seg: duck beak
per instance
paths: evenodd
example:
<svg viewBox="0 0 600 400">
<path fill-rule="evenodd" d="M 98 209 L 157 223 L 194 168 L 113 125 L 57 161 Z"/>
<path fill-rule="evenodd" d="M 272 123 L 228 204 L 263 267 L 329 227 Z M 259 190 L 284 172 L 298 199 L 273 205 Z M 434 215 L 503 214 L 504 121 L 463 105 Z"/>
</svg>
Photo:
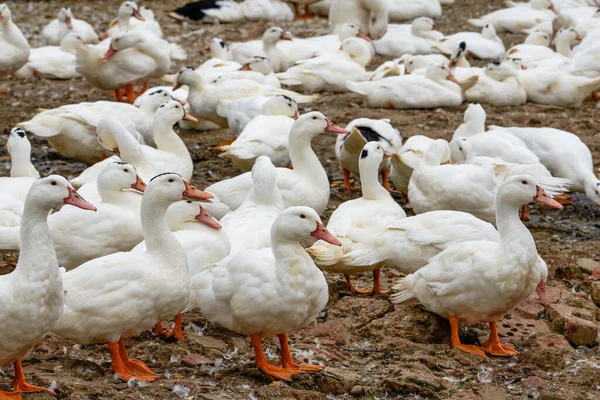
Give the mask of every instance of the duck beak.
<svg viewBox="0 0 600 400">
<path fill-rule="evenodd" d="M 289 40 L 289 41 L 293 40 L 293 39 L 292 35 L 288 32 L 285 32 L 280 35 L 280 40 Z"/>
<path fill-rule="evenodd" d="M 199 214 L 195 216 L 195 220 L 208 226 L 215 229 L 221 229 L 222 227 L 220 223 L 210 215 L 204 207 L 200 206 L 200 210 Z"/>
<path fill-rule="evenodd" d="M 328 118 L 327 121 L 327 125 L 324 131 L 326 132 L 340 134 L 347 134 L 348 132 L 347 130 L 340 127 L 331 122 Z"/>
<path fill-rule="evenodd" d="M 140 14 L 138 9 L 134 9 L 132 13 L 132 16 L 137 19 L 144 22 L 146 21 L 144 17 Z"/>
<path fill-rule="evenodd" d="M 211 199 L 214 197 L 211 193 L 201 191 L 188 183 L 186 180 L 183 180 L 185 186 L 185 190 L 182 194 L 183 200 L 191 200 L 206 201 Z"/>
<path fill-rule="evenodd" d="M 294 115 L 291 117 L 292 119 L 297 120 L 299 117 L 299 113 L 297 110 Z"/>
<path fill-rule="evenodd" d="M 449 80 L 455 83 L 460 86 L 461 84 L 461 82 L 456 79 L 453 74 L 449 74 L 447 78 Z"/>
<path fill-rule="evenodd" d="M 317 226 L 315 230 L 311 232 L 311 236 L 315 237 L 329 243 L 333 245 L 340 246 L 342 245 L 340 241 L 334 236 L 330 233 L 322 223 L 318 222 L 317 221 Z"/>
<path fill-rule="evenodd" d="M 102 58 L 105 61 L 109 59 L 114 56 L 117 52 L 117 51 L 113 49 L 112 44 L 111 44 L 108 50 L 104 55 Z"/>
<path fill-rule="evenodd" d="M 563 206 L 555 200 L 548 195 L 540 186 L 536 186 L 537 190 L 536 196 L 533 197 L 533 201 L 544 205 L 548 207 L 562 210 Z"/>
<path fill-rule="evenodd" d="M 204 48 L 204 51 L 210 51 L 210 47 L 211 49 L 210 45 L 206 45 Z"/>
<path fill-rule="evenodd" d="M 527 66 L 523 65 L 521 65 L 521 70 L 527 70 Z"/>
<path fill-rule="evenodd" d="M 135 183 L 131 185 L 131 188 L 138 191 L 142 193 L 144 192 L 147 185 L 145 183 L 139 176 L 140 175 L 136 175 L 136 181 Z"/>
<path fill-rule="evenodd" d="M 384 150 L 383 157 L 384 160 L 387 159 L 391 158 L 393 155 L 392 153 L 385 151 Z"/>
<path fill-rule="evenodd" d="M 97 208 L 93 205 L 82 198 L 72 187 L 68 187 L 69 196 L 63 200 L 64 204 L 68 204 L 85 210 L 97 211 Z"/>
<path fill-rule="evenodd" d="M 448 65 L 449 68 L 451 68 L 455 66 L 456 65 L 456 61 L 455 59 L 451 59 Z"/>
<path fill-rule="evenodd" d="M 243 71 L 249 71 L 251 70 L 250 65 L 251 64 L 247 63 L 245 64 L 238 70 Z"/>
<path fill-rule="evenodd" d="M 176 90 L 183 86 L 183 84 L 177 81 L 178 82 L 175 82 L 172 88 L 172 90 Z"/>
<path fill-rule="evenodd" d="M 536 293 L 537 293 L 541 303 L 545 306 L 549 306 L 549 302 L 547 293 L 546 288 L 546 284 L 544 281 L 540 281 L 536 289 Z"/>
<path fill-rule="evenodd" d="M 73 25 L 70 17 L 68 17 L 65 19 L 65 23 L 68 29 L 71 30 L 73 29 Z"/>
<path fill-rule="evenodd" d="M 182 119 L 185 120 L 193 122 L 198 122 L 198 119 L 193 116 L 188 112 L 184 108 L 184 115 Z"/>
<path fill-rule="evenodd" d="M 180 100 L 179 103 L 183 106 L 187 105 L 188 102 L 185 100 Z"/>
<path fill-rule="evenodd" d="M 112 148 L 114 149 L 112 150 L 115 155 L 120 156 L 120 151 L 118 147 L 114 147 L 116 148 Z"/>
<path fill-rule="evenodd" d="M 104 32 L 106 33 L 103 33 L 98 36 L 99 40 L 103 40 L 107 38 L 108 36 L 108 32 Z"/>
<path fill-rule="evenodd" d="M 556 14 L 558 15 L 558 12 L 554 5 L 554 4 L 551 3 L 551 6 L 548 8 Z"/>
<path fill-rule="evenodd" d="M 370 42 L 372 41 L 372 38 L 363 32 L 359 30 L 358 34 L 356 36 Z"/>
<path fill-rule="evenodd" d="M 576 39 L 577 41 L 581 41 L 585 38 L 583 36 L 578 33 L 577 32 L 575 40 Z"/>
</svg>

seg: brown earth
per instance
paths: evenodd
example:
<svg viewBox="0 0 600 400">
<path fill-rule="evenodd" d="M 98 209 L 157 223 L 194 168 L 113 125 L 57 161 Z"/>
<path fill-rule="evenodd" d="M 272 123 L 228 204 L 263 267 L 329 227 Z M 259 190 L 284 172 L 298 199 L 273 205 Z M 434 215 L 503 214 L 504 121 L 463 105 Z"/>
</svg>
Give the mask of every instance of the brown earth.
<svg viewBox="0 0 600 400">
<path fill-rule="evenodd" d="M 501 337 L 521 352 L 513 359 L 480 358 L 449 348 L 449 323 L 414 304 L 392 305 L 387 297 L 375 298 L 350 295 L 339 275 L 328 275 L 330 301 L 317 324 L 291 335 L 292 350 L 300 360 L 327 364 L 325 372 L 295 377 L 290 384 L 274 381 L 256 369 L 248 339 L 207 323 L 199 312 L 186 314 L 187 338 L 180 343 L 167 343 L 148 333 L 130 342 L 131 353 L 148 363 L 162 378 L 151 385 L 126 385 L 109 374 L 109 356 L 104 346 L 78 346 L 57 337 L 49 337 L 24 360 L 25 372 L 33 384 L 47 385 L 56 380 L 58 399 L 342 399 L 425 398 L 444 399 L 600 399 L 600 353 L 596 337 L 600 312 L 585 292 L 593 292 L 600 303 L 600 288 L 594 278 L 600 277 L 600 210 L 580 195 L 575 195 L 575 204 L 561 212 L 532 208 L 530 226 L 540 253 L 550 267 L 549 289 L 553 305 L 546 311 L 533 296 L 508 316 L 501 324 Z M 461 121 L 465 107 L 405 111 L 367 108 L 356 94 L 322 94 L 319 100 L 303 108 L 318 110 L 341 126 L 356 117 L 390 118 L 406 138 L 417 133 L 448 139 Z M 10 94 L 1 94 L 0 120 L 5 134 L 16 123 L 34 116 L 37 108 L 51 108 L 70 103 L 109 99 L 111 94 L 92 87 L 82 80 L 17 82 L 3 77 L 0 88 L 10 90 Z M 515 107 L 486 107 L 489 124 L 557 127 L 574 132 L 591 148 L 598 168 L 600 163 L 600 122 L 596 103 L 590 99 L 575 111 L 529 104 Z M 178 0 L 144 3 L 155 10 L 168 40 L 179 42 L 188 52 L 189 58 L 183 65 L 198 65 L 209 56 L 203 49 L 213 35 L 229 40 L 257 39 L 269 24 L 206 25 L 174 22 L 165 13 L 186 1 Z M 101 32 L 115 13 L 120 0 L 89 1 L 51 1 L 8 1 L 15 20 L 35 47 L 40 29 L 55 16 L 59 6 L 70 5 L 75 16 L 91 22 Z M 195 162 L 194 184 L 201 187 L 238 173 L 229 161 L 219 158 L 210 148 L 228 137 L 226 130 L 206 132 L 181 131 Z M 445 8 L 437 29 L 447 33 L 470 29 L 466 20 L 501 7 L 500 0 L 457 0 L 457 4 Z M 343 201 L 359 195 L 343 191 L 333 149 L 334 137 L 322 135 L 313 145 L 335 184 L 326 217 Z M 43 142 L 34 143 L 34 162 L 43 175 L 55 173 L 74 178 L 85 166 L 81 163 L 62 159 Z M 325 19 L 281 24 L 299 37 L 327 33 Z M 489 331 L 484 324 L 461 329 L 462 341 L 474 344 Z M 0 389 L 7 390 L 12 376 L 12 367 L 0 374 Z M 523 41 L 523 35 L 503 35 L 507 46 Z M 387 270 L 383 282 L 389 287 L 399 274 Z M 275 362 L 278 354 L 274 341 L 264 341 Z M 0 263 L 16 260 L 14 252 L 2 252 Z M 2 151 L 3 175 L 8 175 L 8 154 Z M 50 399 L 47 394 L 26 394 L 25 399 Z M 563 335 L 567 335 L 573 344 L 589 341 L 590 347 L 570 345 Z M 370 285 L 370 276 L 357 279 L 358 285 Z M 174 385 L 185 386 L 179 395 L 173 391 Z"/>
</svg>

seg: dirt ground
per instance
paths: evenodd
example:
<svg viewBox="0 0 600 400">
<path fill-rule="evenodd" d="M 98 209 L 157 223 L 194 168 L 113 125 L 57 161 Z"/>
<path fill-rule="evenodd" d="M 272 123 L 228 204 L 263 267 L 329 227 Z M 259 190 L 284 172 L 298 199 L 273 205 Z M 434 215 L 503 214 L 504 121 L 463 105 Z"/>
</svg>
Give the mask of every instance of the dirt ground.
<svg viewBox="0 0 600 400">
<path fill-rule="evenodd" d="M 79 346 L 58 337 L 49 337 L 24 359 L 25 372 L 32 383 L 49 386 L 54 380 L 59 399 L 348 399 L 526 399 L 600 399 L 600 350 L 597 343 L 591 347 L 571 345 L 564 338 L 565 327 L 558 324 L 555 309 L 572 306 L 573 315 L 598 325 L 600 311 L 587 295 L 594 277 L 600 277 L 600 209 L 580 195 L 575 195 L 575 204 L 560 212 L 532 207 L 530 226 L 540 253 L 550 268 L 549 289 L 552 306 L 545 310 L 533 296 L 508 315 L 501 325 L 501 337 L 521 352 L 511 359 L 481 358 L 451 349 L 448 321 L 427 312 L 414 303 L 394 305 L 386 297 L 351 296 L 341 276 L 329 274 L 330 302 L 317 323 L 289 336 L 292 349 L 298 360 L 328 365 L 323 373 L 298 375 L 290 384 L 274 381 L 256 369 L 248 339 L 207 322 L 198 311 L 184 315 L 187 337 L 180 343 L 168 343 L 148 333 L 129 342 L 133 356 L 141 358 L 162 377 L 150 385 L 124 383 L 109 374 L 110 358 L 104 346 Z M 318 110 L 342 127 L 356 117 L 390 118 L 406 138 L 416 134 L 448 139 L 461 121 L 465 107 L 407 111 L 366 108 L 361 98 L 354 94 L 324 94 L 313 104 L 304 105 L 301 111 Z M 38 108 L 51 108 L 70 103 L 111 99 L 111 94 L 92 87 L 83 80 L 61 81 L 40 80 L 24 82 L 1 78 L 0 89 L 10 89 L 10 94 L 0 94 L 0 121 L 5 135 L 15 123 L 31 118 Z M 530 104 L 513 107 L 486 107 L 488 124 L 562 128 L 575 133 L 592 149 L 596 168 L 600 167 L 600 121 L 596 102 L 589 98 L 577 111 Z M 204 47 L 214 35 L 231 41 L 259 38 L 269 23 L 214 25 L 176 22 L 165 15 L 186 0 L 169 0 L 139 4 L 153 7 L 168 40 L 180 43 L 188 51 L 188 60 L 176 66 L 198 65 L 208 57 Z M 87 20 L 101 33 L 115 14 L 120 0 L 88 1 L 8 1 L 14 19 L 34 46 L 38 45 L 39 31 L 56 14 L 60 6 L 69 5 L 75 16 Z M 229 136 L 226 130 L 207 132 L 181 131 L 195 162 L 193 183 L 200 188 L 238 173 L 229 161 L 218 157 L 210 148 Z M 457 0 L 455 5 L 445 8 L 437 27 L 446 34 L 470 29 L 466 20 L 501 7 L 502 0 Z M 334 136 L 321 135 L 312 144 L 335 184 L 324 220 L 342 202 L 359 195 L 344 191 L 333 150 Z M 66 160 L 49 150 L 46 142 L 34 142 L 33 159 L 42 174 L 58 173 L 72 178 L 86 167 L 82 163 Z M 280 24 L 300 37 L 328 33 L 325 19 Z M 464 327 L 460 334 L 465 343 L 477 344 L 478 338 L 487 335 L 487 325 Z M 8 390 L 13 368 L 0 369 L 0 390 Z M 524 35 L 502 35 L 507 47 L 523 41 Z M 273 362 L 279 357 L 275 341 L 264 340 Z M 394 271 L 384 271 L 384 284 L 389 287 L 399 275 Z M 8 175 L 8 154 L 1 149 L 2 175 Z M 13 251 L 0 253 L 0 263 L 17 260 Z M 25 399 L 50 399 L 48 394 L 26 394 Z M 362 287 L 371 284 L 370 275 L 355 279 Z M 384 61 L 376 58 L 372 67 Z"/>
</svg>

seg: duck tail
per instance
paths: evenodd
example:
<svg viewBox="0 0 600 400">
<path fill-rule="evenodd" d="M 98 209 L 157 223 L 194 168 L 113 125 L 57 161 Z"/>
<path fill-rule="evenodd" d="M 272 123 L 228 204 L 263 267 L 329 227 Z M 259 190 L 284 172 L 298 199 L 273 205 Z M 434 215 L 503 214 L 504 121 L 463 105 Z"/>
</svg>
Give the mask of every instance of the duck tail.
<svg viewBox="0 0 600 400">
<path fill-rule="evenodd" d="M 12 227 L 0 227 L 0 250 L 20 250 L 20 226 L 14 226 Z"/>
<path fill-rule="evenodd" d="M 480 19 L 469 19 L 468 21 L 471 25 L 482 28 L 486 24 L 484 20 Z"/>
<path fill-rule="evenodd" d="M 519 5 L 515 2 L 511 0 L 506 0 L 504 3 L 507 8 L 515 7 Z"/>
<path fill-rule="evenodd" d="M 391 288 L 394 292 L 390 297 L 392 303 L 399 304 L 408 300 L 414 298 L 413 288 L 414 278 L 414 274 L 411 274 L 399 279 L 395 285 Z"/>
<path fill-rule="evenodd" d="M 174 83 L 176 80 L 177 74 L 166 74 L 159 78 L 160 81 L 167 83 Z"/>
<path fill-rule="evenodd" d="M 363 95 L 367 95 L 366 86 L 363 82 L 356 82 L 346 81 L 346 86 L 350 91 Z"/>
<path fill-rule="evenodd" d="M 169 55 L 172 60 L 184 60 L 187 58 L 187 54 L 185 50 L 179 45 L 174 43 L 169 43 Z"/>
<path fill-rule="evenodd" d="M 596 78 L 591 79 L 586 83 L 578 87 L 579 91 L 588 94 L 600 90 L 600 77 L 596 77 Z"/>
</svg>

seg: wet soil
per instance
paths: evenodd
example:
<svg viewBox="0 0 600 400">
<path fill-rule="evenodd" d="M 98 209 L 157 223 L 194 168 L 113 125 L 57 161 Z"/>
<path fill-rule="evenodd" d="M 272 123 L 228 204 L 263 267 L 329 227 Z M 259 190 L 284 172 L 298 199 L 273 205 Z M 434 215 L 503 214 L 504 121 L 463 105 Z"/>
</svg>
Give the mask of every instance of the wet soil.
<svg viewBox="0 0 600 400">
<path fill-rule="evenodd" d="M 81 346 L 51 335 L 24 359 L 25 372 L 33 384 L 46 385 L 56 381 L 58 399 L 348 399 L 418 398 L 489 399 L 600 399 L 600 352 L 597 343 L 592 348 L 571 346 L 560 335 L 552 336 L 548 314 L 534 297 L 509 314 L 501 325 L 501 336 L 521 352 L 511 359 L 481 358 L 450 349 L 448 322 L 411 303 L 393 306 L 386 296 L 378 298 L 351 295 L 339 275 L 329 274 L 330 301 L 317 324 L 289 336 L 293 353 L 302 362 L 321 363 L 329 367 L 322 373 L 296 376 L 290 384 L 274 381 L 256 369 L 248 339 L 206 322 L 199 312 L 185 314 L 186 339 L 177 343 L 168 343 L 148 333 L 127 343 L 134 356 L 143 360 L 162 376 L 155 384 L 124 383 L 111 376 L 109 354 L 103 346 Z M 549 264 L 551 301 L 585 310 L 590 320 L 598 324 L 600 312 L 586 296 L 594 276 L 580 264 L 581 258 L 600 260 L 600 210 L 581 195 L 575 195 L 575 204 L 560 212 L 532 207 L 529 226 L 537 242 L 539 253 Z M 407 111 L 368 108 L 357 94 L 322 94 L 316 102 L 301 107 L 301 111 L 318 110 L 342 127 L 356 117 L 390 118 L 406 138 L 419 133 L 448 140 L 461 121 L 465 107 Z M 94 88 L 81 79 L 69 81 L 17 81 L 11 78 L 1 78 L 0 89 L 9 89 L 9 94 L 0 94 L 0 122 L 5 135 L 15 123 L 31 118 L 37 110 L 81 101 L 111 100 L 111 94 Z M 512 107 L 486 107 L 489 124 L 561 128 L 575 133 L 592 149 L 597 170 L 600 165 L 600 121 L 596 102 L 590 99 L 575 111 L 530 104 Z M 234 41 L 258 38 L 269 23 L 214 25 L 175 22 L 166 15 L 185 0 L 168 0 L 160 2 L 144 2 L 154 9 L 168 40 L 180 43 L 188 52 L 188 60 L 174 67 L 172 72 L 185 65 L 198 65 L 209 57 L 203 48 L 214 35 Z M 60 6 L 69 5 L 75 16 L 91 22 L 100 33 L 112 18 L 120 1 L 50 1 L 7 1 L 17 24 L 22 28 L 33 46 L 37 46 L 39 32 L 55 15 Z M 200 188 L 239 173 L 227 159 L 218 158 L 212 147 L 229 136 L 227 130 L 205 132 L 181 131 L 195 162 L 193 183 Z M 436 26 L 446 34 L 471 29 L 466 20 L 503 6 L 500 0 L 460 0 L 447 8 Z M 359 195 L 344 191 L 333 150 L 334 136 L 321 135 L 312 144 L 333 181 L 331 200 L 324 219 L 342 202 Z M 42 174 L 58 173 L 70 178 L 78 175 L 86 165 L 64 158 L 49 149 L 46 142 L 35 141 L 33 161 Z M 300 37 L 326 33 L 328 29 L 325 19 L 280 24 Z M 461 333 L 463 342 L 477 344 L 478 338 L 488 335 L 486 325 L 464 327 Z M 12 367 L 0 371 L 0 390 L 8 390 L 12 374 Z M 276 363 L 279 354 L 275 343 L 265 339 L 269 357 Z M 524 35 L 503 34 L 506 47 L 523 41 Z M 389 287 L 399 276 L 395 271 L 384 271 L 384 284 Z M 8 175 L 8 154 L 1 150 L 1 175 Z M 0 264 L 17 260 L 15 252 L 1 252 Z M 366 287 L 371 283 L 371 276 L 356 278 L 357 284 Z M 189 355 L 202 355 L 199 365 L 189 366 Z M 26 394 L 25 399 L 50 399 L 48 394 Z M 374 59 L 373 67 L 385 60 Z"/>
</svg>

